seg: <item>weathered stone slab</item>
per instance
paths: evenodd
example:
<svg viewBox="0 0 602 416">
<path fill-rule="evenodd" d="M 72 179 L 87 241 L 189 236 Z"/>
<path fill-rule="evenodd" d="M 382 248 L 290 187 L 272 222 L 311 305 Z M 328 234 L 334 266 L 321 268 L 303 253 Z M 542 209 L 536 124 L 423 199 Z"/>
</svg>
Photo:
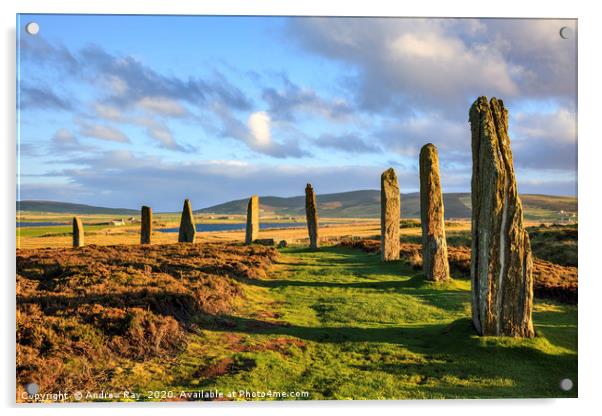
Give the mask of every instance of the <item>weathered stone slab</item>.
<svg viewBox="0 0 602 416">
<path fill-rule="evenodd" d="M 400 256 L 400 194 L 397 177 L 393 168 L 388 168 L 381 176 L 381 257 L 383 261 L 387 261 L 398 260 Z"/>
<path fill-rule="evenodd" d="M 73 217 L 72 226 L 72 239 L 73 247 L 80 247 L 84 246 L 84 229 L 82 221 L 79 217 Z"/>
<path fill-rule="evenodd" d="M 151 244 L 152 228 L 152 209 L 147 206 L 143 206 L 141 210 L 141 244 Z"/>
<path fill-rule="evenodd" d="M 257 239 L 259 232 L 259 200 L 257 195 L 254 195 L 249 199 L 247 212 L 246 235 L 245 242 L 247 245 L 252 243 Z"/>
<path fill-rule="evenodd" d="M 196 228 L 194 218 L 190 201 L 187 198 L 184 202 L 179 230 L 178 242 L 194 243 L 196 238 Z"/>
<path fill-rule="evenodd" d="M 472 106 L 469 115 L 471 127 L 473 164 L 472 179 L 472 236 L 471 259 L 472 315 L 475 328 L 480 335 L 534 337 L 532 320 L 533 284 L 532 270 L 533 264 L 529 237 L 524 227 L 522 205 L 518 194 L 508 131 L 508 113 L 502 101 L 493 97 L 489 103 L 486 97 L 479 97 Z"/>
<path fill-rule="evenodd" d="M 319 239 L 318 216 L 316 200 L 316 196 L 313 189 L 312 185 L 308 183 L 305 189 L 305 197 L 306 195 L 305 203 L 306 217 L 309 237 L 310 245 L 310 249 L 317 249 L 319 246 Z"/>
<path fill-rule="evenodd" d="M 420 203 L 422 235 L 423 270 L 427 280 L 435 281 L 443 281 L 449 279 L 449 267 L 444 218 L 444 208 L 439 171 L 438 154 L 437 149 L 434 145 L 429 143 L 422 147 L 419 160 L 420 170 Z"/>
</svg>

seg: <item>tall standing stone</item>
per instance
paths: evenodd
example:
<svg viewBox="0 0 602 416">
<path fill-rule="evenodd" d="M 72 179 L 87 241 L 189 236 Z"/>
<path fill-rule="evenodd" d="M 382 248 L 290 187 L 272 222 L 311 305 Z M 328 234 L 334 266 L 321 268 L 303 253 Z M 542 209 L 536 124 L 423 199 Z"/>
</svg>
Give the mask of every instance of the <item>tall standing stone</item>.
<svg viewBox="0 0 602 416">
<path fill-rule="evenodd" d="M 152 209 L 147 206 L 143 206 L 141 210 L 141 244 L 151 244 L 152 228 Z"/>
<path fill-rule="evenodd" d="M 79 217 L 73 217 L 72 226 L 72 239 L 73 247 L 80 247 L 84 246 L 84 229 L 82 221 Z"/>
<path fill-rule="evenodd" d="M 486 97 L 479 97 L 470 108 L 469 119 L 471 125 L 473 165 L 472 178 L 472 250 L 471 259 L 472 313 L 474 326 L 480 335 L 534 337 L 534 331 L 531 317 L 533 296 L 532 258 L 529 236 L 524 228 L 522 205 L 518 194 L 508 133 L 508 113 L 502 101 L 493 97 L 489 103 Z"/>
<path fill-rule="evenodd" d="M 194 218 L 190 202 L 187 198 L 184 202 L 179 230 L 178 242 L 183 242 L 194 243 L 196 235 L 196 228 Z"/>
<path fill-rule="evenodd" d="M 247 212 L 246 235 L 245 242 L 247 245 L 252 243 L 258 237 L 259 231 L 259 200 L 257 195 L 254 195 L 249 199 Z"/>
<path fill-rule="evenodd" d="M 423 270 L 428 280 L 437 281 L 443 281 L 449 279 L 449 267 L 444 220 L 444 207 L 440 179 L 437 147 L 430 143 L 423 146 L 420 152 L 419 162 L 420 168 L 420 205 L 422 232 Z"/>
<path fill-rule="evenodd" d="M 305 189 L 305 203 L 306 217 L 309 237 L 310 245 L 310 249 L 317 249 L 319 246 L 319 241 L 318 216 L 316 198 L 312 185 L 308 183 Z"/>
<path fill-rule="evenodd" d="M 400 256 L 400 193 L 397 177 L 393 168 L 388 168 L 381 176 L 381 257 L 383 261 L 387 261 L 398 260 Z"/>
</svg>

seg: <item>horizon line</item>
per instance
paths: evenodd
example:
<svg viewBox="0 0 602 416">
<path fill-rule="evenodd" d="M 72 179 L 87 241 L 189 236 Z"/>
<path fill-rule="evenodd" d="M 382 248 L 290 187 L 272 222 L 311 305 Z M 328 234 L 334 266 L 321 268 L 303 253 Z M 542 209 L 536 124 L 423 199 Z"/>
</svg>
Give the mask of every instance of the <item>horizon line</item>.
<svg viewBox="0 0 602 416">
<path fill-rule="evenodd" d="M 23 200 L 16 200 L 16 204 L 27 202 L 40 202 L 57 203 L 77 205 L 83 205 L 91 207 L 118 210 L 127 210 L 138 211 L 143 204 L 136 208 L 118 207 L 94 205 L 78 202 L 71 202 L 55 200 L 33 199 L 27 199 Z M 578 195 L 555 194 L 535 193 L 519 193 L 519 195 L 531 195 L 546 196 L 570 198 L 574 198 L 578 200 Z M 359 192 L 371 191 L 380 192 L 380 189 L 359 189 L 361 190 L 334 192 L 328 193 L 316 194 L 316 198 L 322 195 L 332 195 Z M 198 211 L 237 201 L 245 200 L 247 198 L 237 198 L 195 209 L 192 211 Z M 259 196 L 259 198 L 279 198 L 286 199 L 304 197 L 304 195 L 299 195 L 287 196 L 267 195 Z M 450 194 L 471 194 L 471 191 L 443 192 L 443 195 Z M 419 190 L 412 192 L 400 192 L 401 196 L 406 195 L 419 194 Z M 163 213 L 178 212 L 178 210 L 174 211 L 157 211 L 157 213 Z"/>
</svg>

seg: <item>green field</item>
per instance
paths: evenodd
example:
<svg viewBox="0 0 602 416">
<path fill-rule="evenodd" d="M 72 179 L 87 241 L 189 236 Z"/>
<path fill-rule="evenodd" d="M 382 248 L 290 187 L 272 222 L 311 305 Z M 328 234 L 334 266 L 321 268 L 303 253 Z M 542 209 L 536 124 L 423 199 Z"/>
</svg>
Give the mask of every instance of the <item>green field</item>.
<svg viewBox="0 0 602 416">
<path fill-rule="evenodd" d="M 72 235 L 73 229 L 74 228 L 70 225 L 61 226 L 50 226 L 28 227 L 23 227 L 17 228 L 17 237 L 38 237 L 61 236 Z M 86 225 L 85 228 L 87 234 L 92 234 L 96 231 L 103 229 L 110 228 L 110 226 L 104 225 Z"/>
<path fill-rule="evenodd" d="M 222 391 L 307 391 L 310 399 L 386 399 L 540 397 L 577 397 L 577 384 L 570 393 L 559 390 L 559 381 L 567 377 L 577 382 L 577 307 L 537 300 L 534 315 L 537 337 L 533 339 L 477 337 L 470 324 L 470 281 L 456 280 L 447 284 L 428 283 L 416 272 L 401 262 L 382 264 L 378 255 L 328 246 L 315 253 L 299 248 L 284 249 L 276 266 L 266 280 L 240 279 L 246 296 L 233 314 L 199 320 L 197 333 L 190 336 L 186 350 L 167 364 L 163 359 L 125 369 L 113 381 L 119 384 L 132 385 L 143 391 L 152 390 L 184 391 L 216 389 Z"/>
</svg>

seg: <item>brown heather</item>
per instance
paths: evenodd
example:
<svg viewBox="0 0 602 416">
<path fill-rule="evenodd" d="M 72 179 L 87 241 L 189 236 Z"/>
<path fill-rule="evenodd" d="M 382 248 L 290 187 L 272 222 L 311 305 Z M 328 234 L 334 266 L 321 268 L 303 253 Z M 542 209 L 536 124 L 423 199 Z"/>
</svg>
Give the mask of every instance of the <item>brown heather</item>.
<svg viewBox="0 0 602 416">
<path fill-rule="evenodd" d="M 246 247 L 230 244 L 174 244 L 147 246 L 86 246 L 76 250 L 62 248 L 27 250 L 17 250 L 17 389 L 29 382 L 38 382 L 41 391 L 118 389 L 123 388 L 114 377 L 122 367 L 135 362 L 143 363 L 154 359 L 169 360 L 185 347 L 187 333 L 194 331 L 199 320 L 213 320 L 231 310 L 236 299 L 244 297 L 238 280 L 264 277 L 277 252 L 269 247 Z"/>
<path fill-rule="evenodd" d="M 577 304 L 578 298 L 578 271 L 577 267 L 561 265 L 541 259 L 535 258 L 533 262 L 534 291 L 535 297 L 551 299 L 570 304 Z M 457 277 L 469 278 L 471 265 L 471 248 L 463 246 L 448 246 L 448 256 L 449 264 L 453 274 Z M 422 253 L 422 245 L 415 243 L 400 243 L 400 258 L 417 270 L 423 270 Z M 357 240 L 340 241 L 339 246 L 359 249 L 371 253 L 380 253 L 380 241 L 372 239 Z"/>
</svg>

